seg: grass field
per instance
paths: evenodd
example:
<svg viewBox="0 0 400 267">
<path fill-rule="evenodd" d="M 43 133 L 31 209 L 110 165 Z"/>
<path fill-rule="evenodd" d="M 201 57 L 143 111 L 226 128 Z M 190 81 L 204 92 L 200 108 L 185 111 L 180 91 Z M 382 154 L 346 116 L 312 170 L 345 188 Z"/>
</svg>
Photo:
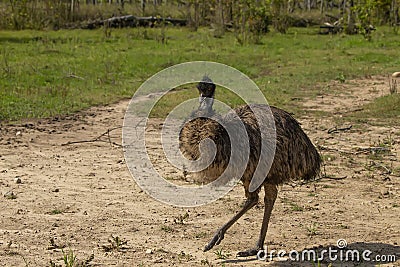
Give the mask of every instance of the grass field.
<svg viewBox="0 0 400 267">
<path fill-rule="evenodd" d="M 262 39 L 262 44 L 239 44 L 233 32 L 216 39 L 210 29 L 202 28 L 196 33 L 183 28 L 136 28 L 107 31 L 102 30 L 22 31 L 0 31 L 0 204 L 0 266 L 288 266 L 369 266 L 373 263 L 397 266 L 400 262 L 400 223 L 398 219 L 400 198 L 400 94 L 389 94 L 389 80 L 384 76 L 400 70 L 399 37 L 387 28 L 377 28 L 369 42 L 360 35 L 318 35 L 318 28 L 291 28 L 288 34 L 267 33 Z M 209 60 L 227 64 L 245 73 L 256 82 L 270 103 L 292 112 L 324 160 L 320 176 L 314 181 L 301 182 L 295 180 L 279 187 L 279 195 L 274 206 L 265 244 L 275 258 L 263 262 L 251 256 L 245 259 L 235 257 L 236 252 L 251 247 L 257 239 L 264 212 L 261 192 L 260 203 L 243 216 L 228 232 L 221 244 L 206 253 L 202 251 L 218 227 L 224 224 L 243 207 L 244 196 L 242 185 L 235 186 L 232 191 L 213 203 L 196 207 L 174 207 L 153 199 L 132 180 L 136 172 L 129 173 L 126 162 L 149 176 L 155 171 L 171 183 L 192 187 L 192 175 L 185 166 L 172 166 L 165 152 L 172 144 L 163 134 L 174 131 L 160 118 L 186 99 L 197 97 L 195 85 L 183 85 L 165 95 L 151 113 L 152 118 L 147 121 L 144 143 L 150 164 L 131 160 L 126 147 L 141 147 L 140 128 L 121 127 L 129 100 L 140 85 L 157 72 L 175 64 L 194 60 Z M 338 261 L 325 258 L 321 262 L 314 259 L 280 261 L 277 251 L 300 251 L 302 253 L 316 250 L 322 258 L 328 249 Z M 379 255 L 397 257 L 386 261 L 344 260 L 332 251 L 371 252 L 370 256 Z M 232 106 L 240 105 L 242 101 L 227 89 L 218 88 L 215 97 Z M 339 239 L 349 244 L 346 248 L 337 249 Z M 126 129 L 134 134 L 121 138 Z M 292 149 L 278 153 L 295 155 Z M 144 120 L 133 117 L 138 127 Z M 147 104 L 142 100 L 135 108 Z M 155 183 L 154 191 L 162 189 Z M 135 150 L 140 157 L 145 154 Z M 77 112 L 71 116 L 61 116 Z"/>
<path fill-rule="evenodd" d="M 298 100 L 305 96 L 311 96 L 330 89 L 323 86 L 325 82 L 336 79 L 345 82 L 350 78 L 378 74 L 388 74 L 397 70 L 400 63 L 398 48 L 400 36 L 391 32 L 389 28 L 380 28 L 373 34 L 372 41 L 367 41 L 360 35 L 349 36 L 345 35 L 318 35 L 318 28 L 293 28 L 285 35 L 270 32 L 262 38 L 262 44 L 239 45 L 233 33 L 227 33 L 221 38 L 214 38 L 211 30 L 203 28 L 194 33 L 184 28 L 151 29 L 137 28 L 130 29 L 112 30 L 110 37 L 102 30 L 69 30 L 42 32 L 38 31 L 0 31 L 1 54 L 0 67 L 0 121 L 16 121 L 26 118 L 40 118 L 72 113 L 96 105 L 108 104 L 123 98 L 130 98 L 141 83 L 152 75 L 168 66 L 188 61 L 205 60 L 220 62 L 236 68 L 245 73 L 256 82 L 271 104 L 283 107 L 293 112 L 300 112 Z M 169 109 L 185 99 L 196 96 L 195 90 L 181 90 L 165 97 L 151 115 L 157 117 L 164 117 Z M 371 105 L 367 114 L 380 117 L 388 106 L 396 107 L 385 116 L 399 116 L 399 95 L 379 99 Z M 234 95 L 219 90 L 217 97 L 234 106 L 241 103 Z"/>
</svg>

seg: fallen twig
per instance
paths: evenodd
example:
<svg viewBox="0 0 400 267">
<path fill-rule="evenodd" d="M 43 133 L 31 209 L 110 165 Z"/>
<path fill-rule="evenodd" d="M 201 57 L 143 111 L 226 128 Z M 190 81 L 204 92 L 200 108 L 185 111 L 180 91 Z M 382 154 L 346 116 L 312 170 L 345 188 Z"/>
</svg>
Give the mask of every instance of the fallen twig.
<svg viewBox="0 0 400 267">
<path fill-rule="evenodd" d="M 342 150 L 340 149 L 328 147 L 320 145 L 318 145 L 318 149 L 323 150 L 330 151 L 334 151 L 345 154 L 357 155 L 363 153 L 367 152 L 372 153 L 386 152 L 390 151 L 390 148 L 384 147 L 357 147 L 355 152 Z"/>
<path fill-rule="evenodd" d="M 375 161 L 371 161 L 370 167 L 371 165 L 371 167 L 376 166 L 376 167 L 384 169 L 386 172 L 383 174 L 391 174 L 392 172 L 391 170 L 384 165 L 380 163 L 376 163 Z"/>
<path fill-rule="evenodd" d="M 325 179 L 336 180 L 342 180 L 347 178 L 347 176 L 339 177 L 335 177 L 326 175 L 322 175 L 318 177 L 318 178 L 310 180 L 304 181 L 299 182 L 301 183 L 294 183 L 290 184 L 292 187 L 301 186 L 312 183 Z"/>
<path fill-rule="evenodd" d="M 390 151 L 390 148 L 384 147 L 366 147 L 364 148 L 361 147 L 357 148 L 357 154 L 364 152 L 376 153 L 379 152 Z"/>
<path fill-rule="evenodd" d="M 320 179 L 324 179 L 337 180 L 342 180 L 347 178 L 347 176 L 338 177 L 328 176 L 330 175 L 325 175 Z"/>
<path fill-rule="evenodd" d="M 111 140 L 110 133 L 111 131 L 122 128 L 122 126 L 117 126 L 119 127 L 116 127 L 109 129 L 108 130 L 97 137 L 89 140 L 71 141 L 69 141 L 66 143 L 60 145 L 62 146 L 81 143 L 100 142 L 107 142 L 111 144 L 109 145 L 114 145 L 120 147 L 122 147 L 122 145 L 116 143 Z M 107 134 L 107 140 L 100 139 Z"/>
<path fill-rule="evenodd" d="M 336 133 L 337 132 L 342 131 L 346 131 L 351 129 L 352 127 L 352 125 L 350 125 L 348 126 L 339 128 L 336 126 L 332 128 L 328 129 L 328 134 Z"/>
<path fill-rule="evenodd" d="M 74 78 L 82 80 L 86 80 L 84 78 L 71 73 L 72 74 L 69 74 L 65 77 L 70 78 Z"/>
<path fill-rule="evenodd" d="M 357 153 L 349 151 L 347 151 L 339 149 L 328 147 L 320 145 L 318 145 L 318 149 L 320 150 L 333 151 L 345 154 L 353 154 L 351 155 L 357 154 Z"/>
</svg>

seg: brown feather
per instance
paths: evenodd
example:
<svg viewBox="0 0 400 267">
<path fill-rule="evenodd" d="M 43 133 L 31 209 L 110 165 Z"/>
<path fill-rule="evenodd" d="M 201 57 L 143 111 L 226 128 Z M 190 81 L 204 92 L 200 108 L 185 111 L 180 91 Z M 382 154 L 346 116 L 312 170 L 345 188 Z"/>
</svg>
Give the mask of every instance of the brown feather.
<svg viewBox="0 0 400 267">
<path fill-rule="evenodd" d="M 310 140 L 301 128 L 299 124 L 290 114 L 283 110 L 275 107 L 270 107 L 274 119 L 276 131 L 276 146 L 275 155 L 269 172 L 265 178 L 263 184 L 269 184 L 278 185 L 294 179 L 303 179 L 307 180 L 312 179 L 317 176 L 320 170 L 321 160 L 320 155 Z M 187 159 L 195 160 L 200 157 L 199 145 L 202 140 L 209 138 L 214 141 L 217 149 L 216 156 L 212 164 L 202 171 L 195 173 L 195 181 L 206 183 L 211 182 L 218 178 L 224 171 L 229 163 L 231 151 L 231 145 L 227 131 L 223 127 L 223 126 L 211 118 L 205 118 L 201 117 L 190 120 L 185 123 L 179 135 L 180 149 Z M 250 151 L 249 159 L 244 173 L 241 179 L 245 188 L 246 196 L 249 194 L 249 185 L 259 161 L 261 150 L 261 136 L 267 134 L 260 131 L 257 121 L 252 109 L 256 112 L 261 114 L 261 118 L 266 120 L 270 118 L 267 105 L 254 104 L 250 106 L 247 105 L 239 107 L 234 110 L 243 123 L 246 129 L 249 141 Z M 240 122 L 229 113 L 219 118 L 227 125 L 234 126 Z M 247 140 L 247 136 L 242 136 L 243 140 Z M 272 138 L 267 136 L 262 136 L 266 138 Z"/>
</svg>

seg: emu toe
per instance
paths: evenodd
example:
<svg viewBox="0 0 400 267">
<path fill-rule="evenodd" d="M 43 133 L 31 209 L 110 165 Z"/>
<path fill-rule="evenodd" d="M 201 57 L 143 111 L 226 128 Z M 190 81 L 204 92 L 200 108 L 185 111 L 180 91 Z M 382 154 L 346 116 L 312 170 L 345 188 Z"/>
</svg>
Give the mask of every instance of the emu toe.
<svg viewBox="0 0 400 267">
<path fill-rule="evenodd" d="M 214 236 L 210 242 L 205 246 L 204 251 L 205 252 L 209 250 L 215 246 L 216 245 L 220 244 L 220 242 L 224 239 L 224 235 L 223 231 L 219 230 Z"/>
<path fill-rule="evenodd" d="M 258 254 L 258 252 L 262 249 L 258 248 L 251 248 L 253 249 L 244 250 L 246 251 L 241 251 L 237 253 L 237 257 L 245 257 L 254 256 Z"/>
</svg>

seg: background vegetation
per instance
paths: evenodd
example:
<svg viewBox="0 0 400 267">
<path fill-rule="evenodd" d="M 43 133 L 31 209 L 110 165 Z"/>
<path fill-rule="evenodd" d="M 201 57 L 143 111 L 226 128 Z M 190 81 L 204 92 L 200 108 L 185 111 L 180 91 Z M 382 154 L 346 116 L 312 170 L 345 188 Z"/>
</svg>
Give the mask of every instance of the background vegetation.
<svg viewBox="0 0 400 267">
<path fill-rule="evenodd" d="M 174 64 L 196 60 L 217 61 L 235 67 L 255 80 L 271 104 L 280 106 L 294 112 L 301 112 L 301 101 L 303 97 L 322 93 L 331 88 L 324 88 L 325 82 L 335 79 L 344 82 L 350 78 L 394 72 L 399 65 L 397 23 L 398 3 L 391 0 L 330 1 L 326 0 L 285 1 L 281 0 L 265 1 L 230 0 L 150 1 L 135 1 L 19 0 L 1 0 L 0 5 L 0 63 L 0 121 L 48 117 L 75 112 L 93 105 L 106 104 L 132 96 L 138 86 L 156 72 Z M 123 14 L 146 15 L 182 18 L 189 20 L 188 27 L 174 27 L 164 24 L 149 28 L 140 27 L 120 29 L 101 28 L 94 30 L 73 29 L 89 21 Z M 166 96 L 153 112 L 151 116 L 164 117 L 169 109 L 181 101 L 196 95 L 196 90 L 178 90 Z M 319 27 L 314 25 L 327 19 L 336 20 L 345 30 L 336 35 L 319 35 Z M 362 32 L 367 21 L 381 26 L 366 35 L 353 35 L 354 31 L 345 32 L 351 21 Z M 217 97 L 234 107 L 242 102 L 234 96 L 220 89 Z M 399 102 L 398 95 L 393 95 L 370 107 L 382 106 L 385 101 L 395 108 Z M 380 111 L 368 113 L 378 117 L 384 113 Z M 397 116 L 400 112 L 395 109 L 391 116 Z"/>
<path fill-rule="evenodd" d="M 247 74 L 258 84 L 270 103 L 286 108 L 294 112 L 300 104 L 302 97 L 318 94 L 330 89 L 322 86 L 328 81 L 336 79 L 342 82 L 355 77 L 394 72 L 400 63 L 398 52 L 399 36 L 386 27 L 375 33 L 371 41 L 367 41 L 360 35 L 318 35 L 315 28 L 290 28 L 286 34 L 270 33 L 261 39 L 262 44 L 241 45 L 233 33 L 228 33 L 222 38 L 215 38 L 210 28 L 201 28 L 196 33 L 183 28 L 152 29 L 143 28 L 113 30 L 107 38 L 102 29 L 90 31 L 86 30 L 69 30 L 45 32 L 28 30 L 16 32 L 12 31 L 0 31 L 1 54 L 0 67 L 0 120 L 15 120 L 26 118 L 46 117 L 70 113 L 94 105 L 110 103 L 122 98 L 130 98 L 141 83 L 158 71 L 166 67 L 183 62 L 197 60 L 209 60 L 228 64 Z M 175 102 L 195 96 L 197 92 L 194 87 L 189 90 L 180 90 L 165 98 L 166 103 L 160 104 L 174 106 Z M 217 96 L 233 106 L 240 103 L 235 97 L 220 91 Z M 159 108 L 155 110 L 154 116 L 165 116 L 169 108 Z M 165 43 L 160 40 L 161 34 L 166 36 Z"/>
<path fill-rule="evenodd" d="M 397 0 L 212 0 L 208 1 L 202 0 L 56 0 L 0 0 L 0 29 L 56 29 L 68 27 L 78 27 L 88 21 L 107 18 L 114 16 L 129 14 L 140 16 L 157 16 L 187 19 L 191 28 L 196 29 L 200 26 L 212 26 L 218 29 L 218 34 L 222 35 L 226 27 L 232 28 L 243 34 L 245 28 L 255 35 L 267 31 L 270 24 L 279 32 L 286 32 L 289 26 L 302 26 L 329 21 L 340 23 L 348 33 L 353 33 L 363 29 L 370 24 L 395 26 L 399 25 L 399 4 Z"/>
</svg>

